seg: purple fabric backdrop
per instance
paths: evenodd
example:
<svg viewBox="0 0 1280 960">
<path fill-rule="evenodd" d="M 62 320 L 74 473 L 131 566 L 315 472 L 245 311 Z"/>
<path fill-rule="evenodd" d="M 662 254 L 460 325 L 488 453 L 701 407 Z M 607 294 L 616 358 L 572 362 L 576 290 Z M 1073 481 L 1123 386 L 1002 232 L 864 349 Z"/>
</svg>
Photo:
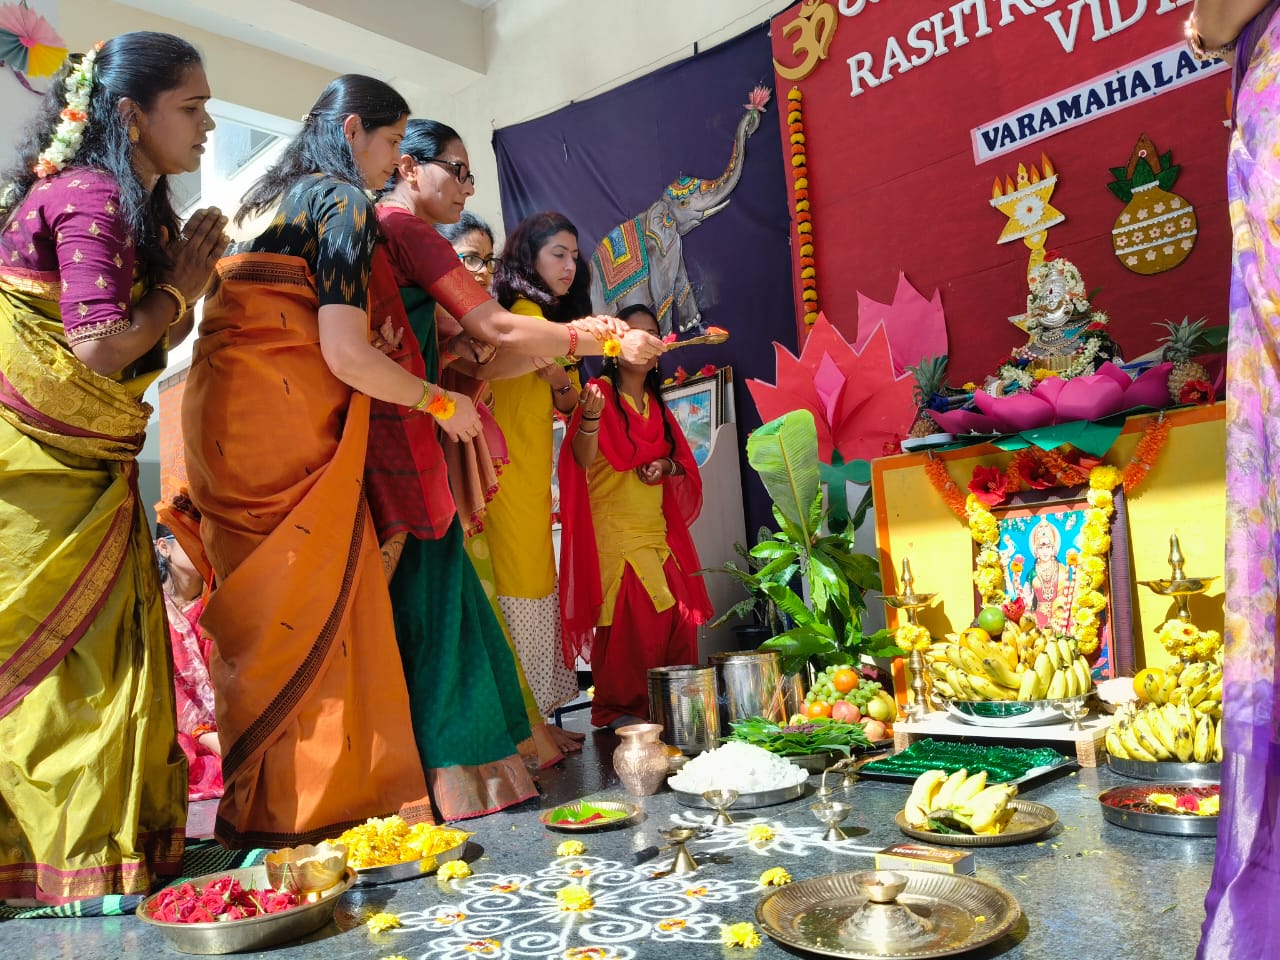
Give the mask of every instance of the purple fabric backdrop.
<svg viewBox="0 0 1280 960">
<path fill-rule="evenodd" d="M 617 225 L 645 211 L 671 182 L 683 175 L 715 180 L 725 169 L 750 90 L 758 84 L 772 88 L 772 57 L 767 23 L 735 39 L 587 101 L 575 103 L 545 117 L 497 130 L 493 141 L 498 164 L 503 217 L 508 230 L 530 213 L 551 209 L 562 211 L 578 226 L 583 257 L 589 260 L 599 240 Z M 739 441 L 761 423 L 743 383 L 748 376 L 774 381 L 773 339 L 795 351 L 796 334 L 789 255 L 789 218 L 787 184 L 776 125 L 777 92 L 747 143 L 744 170 L 729 205 L 683 237 L 684 258 L 705 323 L 731 330 L 731 341 L 718 347 L 690 347 L 663 360 L 664 375 L 672 375 L 678 363 L 692 374 L 705 363 L 733 366 Z M 749 540 L 760 525 L 772 525 L 768 497 L 742 456 Z"/>
</svg>

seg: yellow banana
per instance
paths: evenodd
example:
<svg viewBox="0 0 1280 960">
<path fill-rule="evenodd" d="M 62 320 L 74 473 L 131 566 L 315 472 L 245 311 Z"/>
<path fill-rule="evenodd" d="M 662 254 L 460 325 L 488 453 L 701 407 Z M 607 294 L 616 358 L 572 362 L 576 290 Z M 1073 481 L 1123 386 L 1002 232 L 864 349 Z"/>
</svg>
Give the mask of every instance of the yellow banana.
<svg viewBox="0 0 1280 960">
<path fill-rule="evenodd" d="M 1054 700 L 1064 698 L 1066 695 L 1067 684 L 1066 673 L 1060 669 L 1054 671 L 1054 673 L 1046 692 L 1046 699 Z"/>
<path fill-rule="evenodd" d="M 975 654 L 968 648 L 962 646 L 959 651 L 960 667 L 966 673 L 972 676 L 986 676 L 986 671 L 983 665 L 982 659 Z"/>
<path fill-rule="evenodd" d="M 1070 641 L 1065 637 L 1058 637 L 1056 641 L 1059 651 L 1060 660 L 1063 667 L 1069 666 L 1075 658 L 1077 654 Z"/>
<path fill-rule="evenodd" d="M 1083 695 L 1088 693 L 1093 687 L 1093 681 L 1088 661 L 1083 657 L 1077 657 L 1074 663 L 1074 667 L 1079 681 L 1079 693 Z"/>
<path fill-rule="evenodd" d="M 1006 784 L 997 784 L 986 788 L 965 805 L 966 809 L 959 811 L 968 814 L 970 827 L 976 835 L 986 835 L 998 833 L 1002 827 L 1002 818 L 1017 787 Z"/>
<path fill-rule="evenodd" d="M 1162 703 L 1171 702 L 1172 694 L 1174 690 L 1178 687 L 1178 672 L 1175 666 L 1170 666 L 1166 671 L 1164 679 L 1162 683 L 1159 697 L 1156 702 Z"/>
<path fill-rule="evenodd" d="M 969 675 L 967 679 L 974 690 L 980 697 L 993 701 L 1013 700 L 1017 699 L 1017 688 L 1009 689 L 997 683 L 985 676 L 975 675 Z"/>
<path fill-rule="evenodd" d="M 1017 698 L 1018 700 L 1023 701 L 1038 699 L 1037 694 L 1037 689 L 1039 682 L 1038 674 L 1032 669 L 1027 668 L 1021 676 Z"/>
<path fill-rule="evenodd" d="M 1107 752 L 1110 756 L 1122 759 L 1129 759 L 1127 751 L 1124 747 L 1114 724 L 1107 731 L 1105 740 Z"/>
<path fill-rule="evenodd" d="M 1194 709 L 1198 715 L 1216 718 L 1221 716 L 1221 702 L 1217 700 L 1206 699 L 1195 705 Z"/>
<path fill-rule="evenodd" d="M 1021 678 L 1001 659 L 997 657 L 985 657 L 982 662 L 986 675 L 1002 686 L 1017 690 L 1021 688 Z"/>
<path fill-rule="evenodd" d="M 1170 757 L 1176 756 L 1174 728 L 1167 719 L 1163 711 L 1156 707 L 1148 707 L 1146 711 L 1147 717 L 1147 725 L 1151 731 Z"/>
<path fill-rule="evenodd" d="M 947 672 L 947 678 L 959 698 L 963 700 L 976 700 L 981 699 L 973 689 L 968 680 L 968 675 L 962 670 L 954 666 L 948 665 Z"/>
<path fill-rule="evenodd" d="M 934 676 L 932 683 L 934 689 L 943 696 L 949 699 L 957 699 L 955 692 L 951 687 L 948 681 L 940 677 Z"/>
<path fill-rule="evenodd" d="M 1156 757 L 1146 750 L 1137 739 L 1131 724 L 1123 725 L 1120 731 L 1120 738 L 1130 759 L 1156 763 Z"/>
<path fill-rule="evenodd" d="M 951 810 L 951 799 L 957 789 L 968 777 L 967 770 L 961 769 L 951 774 L 939 787 L 937 791 L 931 798 L 933 806 L 928 809 L 932 810 Z"/>
<path fill-rule="evenodd" d="M 950 801 L 953 808 L 966 804 L 984 790 L 987 785 L 987 771 L 983 770 L 966 778 L 956 789 L 952 794 Z"/>
<path fill-rule="evenodd" d="M 1201 662 L 1193 662 L 1184 666 L 1178 677 L 1178 685 L 1187 688 L 1196 687 L 1206 676 L 1209 668 L 1207 663 Z"/>
<path fill-rule="evenodd" d="M 1173 751 L 1166 748 L 1161 740 L 1151 728 L 1149 718 L 1145 712 L 1141 712 L 1134 717 L 1132 724 L 1136 738 L 1145 749 L 1159 760 L 1173 759 Z"/>
<path fill-rule="evenodd" d="M 1193 707 L 1207 699 L 1214 688 L 1207 680 L 1202 682 L 1188 689 L 1187 700 Z"/>
<path fill-rule="evenodd" d="M 1051 658 L 1047 652 L 1042 652 L 1037 655 L 1033 668 L 1039 678 L 1039 686 L 1042 698 L 1047 690 L 1052 680 L 1054 672 L 1054 668 Z"/>
<path fill-rule="evenodd" d="M 1142 689 L 1140 693 L 1147 702 L 1155 704 L 1163 703 L 1161 687 L 1161 679 L 1157 674 L 1150 672 L 1144 672 L 1142 676 Z"/>
<path fill-rule="evenodd" d="M 929 770 L 917 777 L 904 809 L 904 818 L 910 826 L 921 827 L 926 826 L 928 819 L 927 814 L 935 809 L 933 799 L 947 778 L 946 772 L 942 770 Z"/>
<path fill-rule="evenodd" d="M 1046 645 L 1045 652 L 1048 656 L 1054 670 L 1060 669 L 1063 665 L 1060 649 L 1055 641 L 1049 641 Z"/>
<path fill-rule="evenodd" d="M 1197 726 L 1193 746 L 1193 755 L 1196 762 L 1208 762 L 1211 758 L 1214 748 L 1214 730 L 1213 721 L 1207 717 L 1201 717 Z"/>
<path fill-rule="evenodd" d="M 1175 754 L 1180 762 L 1191 762 L 1194 752 L 1195 726 L 1184 710 L 1179 709 L 1177 722 L 1174 726 L 1175 740 Z"/>
<path fill-rule="evenodd" d="M 1223 758 L 1222 733 L 1223 723 L 1220 719 L 1215 722 L 1215 730 L 1213 751 L 1212 758 L 1213 762 L 1221 762 Z"/>
</svg>

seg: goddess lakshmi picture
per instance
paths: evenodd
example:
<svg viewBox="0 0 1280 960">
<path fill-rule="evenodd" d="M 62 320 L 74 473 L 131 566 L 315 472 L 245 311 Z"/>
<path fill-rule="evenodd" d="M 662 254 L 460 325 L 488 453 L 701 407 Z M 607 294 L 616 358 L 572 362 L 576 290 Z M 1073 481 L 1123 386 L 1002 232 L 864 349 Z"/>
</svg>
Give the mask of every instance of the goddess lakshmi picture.
<svg viewBox="0 0 1280 960">
<path fill-rule="evenodd" d="M 999 548 L 1007 596 L 1023 600 L 1026 616 L 1034 619 L 1036 627 L 1053 635 L 1074 636 L 1073 606 L 1080 574 L 1081 555 L 1080 537 L 1089 505 L 1083 499 L 1065 499 L 993 509 L 1000 531 Z M 1107 598 L 1107 607 L 1099 613 L 1099 649 L 1092 666 L 1095 677 L 1112 676 L 1113 643 L 1111 585 L 1109 568 L 1102 592 Z"/>
</svg>

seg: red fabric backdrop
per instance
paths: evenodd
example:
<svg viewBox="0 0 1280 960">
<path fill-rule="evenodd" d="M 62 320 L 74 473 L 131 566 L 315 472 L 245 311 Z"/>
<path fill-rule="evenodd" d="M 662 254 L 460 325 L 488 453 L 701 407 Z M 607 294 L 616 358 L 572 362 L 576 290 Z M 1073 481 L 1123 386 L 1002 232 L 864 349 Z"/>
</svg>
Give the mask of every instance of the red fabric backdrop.
<svg viewBox="0 0 1280 960">
<path fill-rule="evenodd" d="M 1035 0 L 840 0 L 854 15 L 838 14 L 828 58 L 799 83 L 776 78 L 784 153 L 791 154 L 784 98 L 793 85 L 802 90 L 819 304 L 851 341 L 857 328 L 857 292 L 883 302 L 891 301 L 900 270 L 925 297 L 940 288 L 949 330 L 952 384 L 982 377 L 1025 338 L 1006 318 L 1025 311 L 1027 248 L 1021 241 L 996 245 L 1008 218 L 990 205 L 993 179 L 1016 175 L 1018 164 L 1037 164 L 1046 153 L 1060 177 L 1051 202 L 1067 219 L 1049 230 L 1046 246 L 1078 264 L 1096 307 L 1112 315 L 1112 333 L 1130 358 L 1154 347 L 1160 320 L 1207 316 L 1214 325 L 1226 323 L 1230 236 L 1225 193 L 1229 72 L 1219 72 L 977 164 L 970 130 L 1027 105 L 1130 63 L 1179 41 L 1189 5 L 1177 10 L 1175 0 L 1101 0 L 1097 3 Z M 1126 165 L 1139 135 L 1145 133 L 1183 169 L 1172 190 L 1195 206 L 1200 234 L 1190 256 L 1172 271 L 1145 277 L 1128 271 L 1112 252 L 1111 229 L 1125 206 L 1108 190 L 1109 168 Z M 953 24 L 953 7 L 970 42 L 956 47 L 956 34 L 947 36 L 948 52 L 853 97 L 849 58 L 866 50 L 879 77 L 889 37 L 897 37 L 908 57 L 921 51 L 907 46 L 913 24 L 937 18 L 915 37 L 936 39 L 932 26 Z M 799 3 L 772 20 L 775 62 L 792 67 L 800 60 L 783 28 L 801 12 Z M 1134 23 L 1095 41 L 1094 7 L 1112 28 L 1110 6 Z M 1074 7 L 1080 19 L 1073 52 L 1067 53 L 1048 18 L 1057 13 L 1063 31 L 1071 27 Z M 990 33 L 979 37 L 975 8 L 984 2 Z M 798 261 L 799 240 L 793 235 L 793 261 Z"/>
</svg>

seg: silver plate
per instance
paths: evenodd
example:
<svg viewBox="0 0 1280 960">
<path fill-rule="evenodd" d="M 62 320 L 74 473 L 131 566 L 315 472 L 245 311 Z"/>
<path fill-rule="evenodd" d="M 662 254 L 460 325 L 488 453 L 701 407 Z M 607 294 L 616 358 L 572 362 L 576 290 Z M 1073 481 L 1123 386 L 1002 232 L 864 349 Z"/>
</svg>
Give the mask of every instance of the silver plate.
<svg viewBox="0 0 1280 960">
<path fill-rule="evenodd" d="M 570 803 L 560 804 L 551 810 L 544 811 L 539 817 L 539 821 L 548 829 L 571 833 L 601 831 L 634 823 L 640 818 L 642 811 L 638 805 L 626 802 L 604 801 L 586 801 L 593 807 L 601 809 L 624 811 L 625 817 L 588 824 L 564 823 L 551 822 L 550 818 L 555 809 L 580 809 L 584 802 L 580 800 Z"/>
<path fill-rule="evenodd" d="M 1062 705 L 1076 698 L 1064 698 L 1055 700 L 1003 701 L 970 701 L 948 700 L 946 706 L 949 714 L 959 720 L 972 725 L 1003 728 L 1037 726 L 1067 722 L 1062 711 Z"/>
<path fill-rule="evenodd" d="M 1221 782 L 1221 763 L 1183 763 L 1175 761 L 1164 761 L 1150 762 L 1110 756 L 1108 762 L 1112 770 L 1124 776 L 1149 781 L 1189 781 Z"/>
<path fill-rule="evenodd" d="M 388 865 L 357 869 L 358 884 L 364 886 L 396 882 L 411 878 L 435 873 L 441 864 L 461 858 L 468 842 L 465 837 L 460 843 L 435 855 Z"/>
<path fill-rule="evenodd" d="M 1217 836 L 1218 817 L 1189 814 L 1157 813 L 1127 808 L 1124 803 L 1153 792 L 1175 793 L 1190 790 L 1205 790 L 1218 785 L 1203 782 L 1153 783 L 1128 785 L 1111 788 L 1098 796 L 1104 819 L 1116 825 L 1142 832 L 1178 836 Z"/>
<path fill-rule="evenodd" d="M 356 881 L 356 872 L 348 867 L 345 877 L 336 885 L 323 893 L 315 903 L 305 903 L 285 911 L 238 920 L 183 924 L 159 921 L 150 916 L 157 894 L 145 899 L 135 912 L 141 921 L 159 929 L 169 945 L 179 952 L 202 955 L 214 955 L 261 949 L 303 937 L 330 922 L 339 899 Z M 268 889 L 265 865 L 259 865 L 206 875 L 189 881 L 199 890 L 220 877 L 231 876 L 245 888 Z"/>
<path fill-rule="evenodd" d="M 779 943 L 820 955 L 861 960 L 921 960 L 967 952 L 997 940 L 1015 925 L 1022 913 L 1016 900 L 1005 890 L 967 876 L 931 872 L 893 870 L 907 878 L 907 886 L 896 902 L 928 916 L 936 925 L 930 938 L 907 947 L 845 939 L 840 933 L 841 924 L 867 901 L 852 879 L 857 873 L 840 873 L 794 882 L 765 897 L 756 908 L 756 919 L 762 930 Z"/>
<path fill-rule="evenodd" d="M 792 801 L 804 795 L 808 783 L 803 781 L 792 786 L 773 790 L 750 793 L 741 793 L 736 801 L 727 810 L 732 810 L 764 807 Z M 682 805 L 704 809 L 717 809 L 698 794 L 677 790 L 673 788 L 672 792 Z"/>
<path fill-rule="evenodd" d="M 977 847 L 1011 845 L 1037 838 L 1048 832 L 1059 821 L 1056 812 L 1048 806 L 1019 798 L 1009 801 L 1015 812 L 1005 830 L 998 834 L 986 835 L 947 834 L 916 828 L 907 824 L 902 811 L 898 811 L 895 817 L 896 824 L 903 833 L 913 838 L 940 845 Z"/>
</svg>

